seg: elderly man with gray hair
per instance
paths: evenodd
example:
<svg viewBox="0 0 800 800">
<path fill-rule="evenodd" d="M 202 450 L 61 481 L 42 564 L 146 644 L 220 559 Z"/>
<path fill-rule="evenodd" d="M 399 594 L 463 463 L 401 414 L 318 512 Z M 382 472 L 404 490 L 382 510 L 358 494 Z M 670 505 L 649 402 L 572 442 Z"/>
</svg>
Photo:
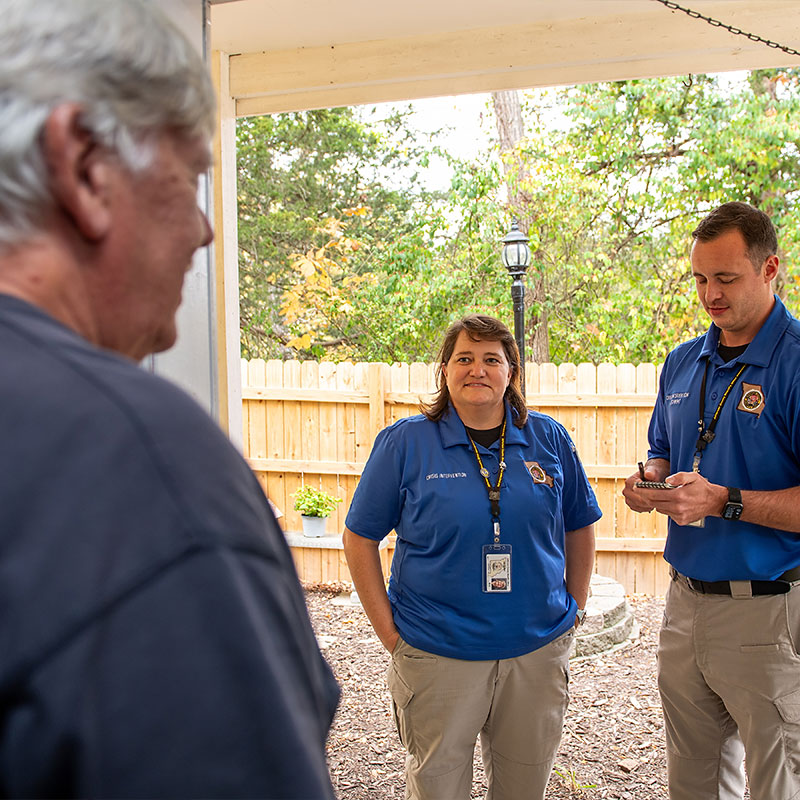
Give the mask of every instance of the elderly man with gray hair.
<svg viewBox="0 0 800 800">
<path fill-rule="evenodd" d="M 0 797 L 196 797 L 333 798 L 323 749 L 339 693 L 315 641 L 288 549 L 253 473 L 204 411 L 175 387 L 139 368 L 139 359 L 172 346 L 183 279 L 195 252 L 213 239 L 209 223 L 197 205 L 198 178 L 208 169 L 214 97 L 203 63 L 192 47 L 148 0 L 0 0 L 0 515 Z"/>
</svg>

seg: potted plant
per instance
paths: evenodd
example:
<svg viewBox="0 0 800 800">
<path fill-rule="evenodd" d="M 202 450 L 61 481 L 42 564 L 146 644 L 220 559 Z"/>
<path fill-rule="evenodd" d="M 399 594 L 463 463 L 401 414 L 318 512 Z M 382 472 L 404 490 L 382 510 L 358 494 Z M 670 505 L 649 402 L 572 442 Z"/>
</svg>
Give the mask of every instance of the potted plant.
<svg viewBox="0 0 800 800">
<path fill-rule="evenodd" d="M 310 486 L 302 485 L 295 494 L 295 510 L 300 512 L 302 516 L 304 537 L 320 537 L 325 535 L 326 519 L 335 509 L 337 503 L 341 502 L 341 498 L 336 498 L 324 491 L 316 489 Z"/>
</svg>

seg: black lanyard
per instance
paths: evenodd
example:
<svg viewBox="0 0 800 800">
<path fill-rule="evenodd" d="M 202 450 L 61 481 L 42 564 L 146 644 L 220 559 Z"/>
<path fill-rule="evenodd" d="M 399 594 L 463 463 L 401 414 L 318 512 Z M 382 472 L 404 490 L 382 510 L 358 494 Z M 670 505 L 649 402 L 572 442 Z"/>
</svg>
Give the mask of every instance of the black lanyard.
<svg viewBox="0 0 800 800">
<path fill-rule="evenodd" d="M 714 439 L 716 426 L 723 407 L 731 390 L 746 368 L 746 364 L 742 365 L 726 389 L 716 409 L 708 426 L 704 425 L 705 399 L 705 393 L 709 359 L 707 359 L 705 365 L 700 391 L 698 428 L 699 432 L 693 463 L 693 471 L 698 473 L 703 450 Z"/>
<path fill-rule="evenodd" d="M 500 497 L 500 490 L 504 473 L 506 466 L 504 459 L 505 451 L 506 429 L 506 422 L 504 419 L 500 439 L 500 451 L 499 472 L 496 482 L 493 486 L 489 480 L 489 472 L 484 466 L 476 445 L 473 439 L 468 432 L 468 437 L 473 448 L 480 469 L 480 473 L 483 478 L 486 485 L 491 506 L 492 517 L 495 522 L 499 521 L 500 509 L 499 503 Z M 499 541 L 499 526 L 495 525 L 495 538 Z"/>
</svg>

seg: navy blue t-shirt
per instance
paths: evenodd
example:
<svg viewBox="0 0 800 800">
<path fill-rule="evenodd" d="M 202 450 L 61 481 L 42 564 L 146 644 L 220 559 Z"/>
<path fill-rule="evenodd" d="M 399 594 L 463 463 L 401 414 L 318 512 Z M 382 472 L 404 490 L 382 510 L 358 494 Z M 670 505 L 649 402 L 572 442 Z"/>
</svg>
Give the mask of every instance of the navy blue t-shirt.
<svg viewBox="0 0 800 800">
<path fill-rule="evenodd" d="M 250 469 L 205 412 L 176 387 L 114 354 L 97 349 L 37 309 L 12 297 L 0 297 L 0 797 L 184 797 L 333 798 L 323 745 L 338 701 L 338 688 L 316 644 L 288 547 Z"/>
</svg>

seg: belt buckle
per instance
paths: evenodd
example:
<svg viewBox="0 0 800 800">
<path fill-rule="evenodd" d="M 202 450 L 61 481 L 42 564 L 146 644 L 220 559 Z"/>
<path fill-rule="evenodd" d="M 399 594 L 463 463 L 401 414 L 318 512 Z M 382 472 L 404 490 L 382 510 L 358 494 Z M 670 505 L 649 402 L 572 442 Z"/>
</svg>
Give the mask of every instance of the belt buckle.
<svg viewBox="0 0 800 800">
<path fill-rule="evenodd" d="M 685 576 L 688 586 L 694 591 L 700 593 L 706 593 L 702 581 L 696 580 L 690 577 Z"/>
</svg>

